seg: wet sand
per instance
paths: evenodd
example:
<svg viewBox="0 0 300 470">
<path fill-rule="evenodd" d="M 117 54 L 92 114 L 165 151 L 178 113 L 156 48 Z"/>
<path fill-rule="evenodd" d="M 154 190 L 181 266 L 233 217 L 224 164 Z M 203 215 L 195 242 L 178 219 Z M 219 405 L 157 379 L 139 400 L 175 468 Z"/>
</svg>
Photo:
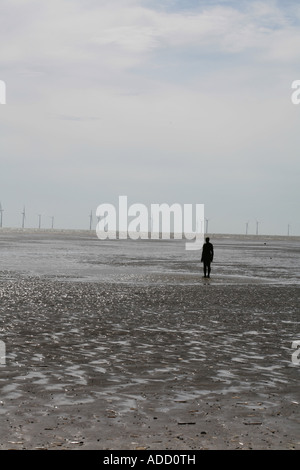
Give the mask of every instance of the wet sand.
<svg viewBox="0 0 300 470">
<path fill-rule="evenodd" d="M 299 367 L 291 363 L 291 344 L 295 337 L 299 318 L 295 303 L 299 287 L 279 287 L 251 284 L 223 286 L 199 277 L 199 282 L 188 286 L 158 281 L 154 286 L 47 280 L 34 277 L 1 281 L 1 316 L 7 351 L 7 360 L 0 370 L 1 395 L 0 414 L 1 424 L 0 449 L 283 449 L 300 449 L 299 404 Z"/>
<path fill-rule="evenodd" d="M 248 261 L 231 260 L 226 267 L 224 258 L 213 266 L 212 279 L 202 279 L 201 264 L 165 255 L 165 271 L 156 269 L 154 259 L 161 263 L 158 251 L 145 258 L 145 248 L 131 256 L 119 256 L 115 266 L 118 277 L 110 276 L 108 267 L 88 259 L 88 252 L 78 255 L 83 263 L 77 265 L 76 254 L 71 248 L 72 264 L 64 246 L 58 245 L 55 249 L 42 238 L 40 249 L 35 238 L 30 236 L 26 242 L 7 238 L 1 242 L 11 253 L 3 252 L 0 285 L 1 339 L 6 344 L 6 363 L 0 366 L 0 449 L 133 449 L 167 450 L 226 449 L 300 449 L 299 392 L 300 366 L 292 363 L 292 342 L 299 339 L 299 287 L 294 249 L 289 251 L 291 271 L 294 265 L 294 278 L 290 283 L 287 272 L 277 278 L 276 258 L 261 243 L 260 252 L 270 263 L 262 274 L 253 262 L 252 246 Z M 80 277 L 80 267 L 88 266 L 88 278 Z M 3 269 L 4 263 L 14 265 L 14 270 Z M 115 258 L 107 257 L 107 265 L 112 265 Z M 234 277 L 234 269 L 239 269 L 239 275 Z M 62 259 L 54 262 L 60 252 Z M 117 248 L 116 244 L 112 249 L 112 257 Z M 80 247 L 88 244 L 80 241 Z"/>
</svg>

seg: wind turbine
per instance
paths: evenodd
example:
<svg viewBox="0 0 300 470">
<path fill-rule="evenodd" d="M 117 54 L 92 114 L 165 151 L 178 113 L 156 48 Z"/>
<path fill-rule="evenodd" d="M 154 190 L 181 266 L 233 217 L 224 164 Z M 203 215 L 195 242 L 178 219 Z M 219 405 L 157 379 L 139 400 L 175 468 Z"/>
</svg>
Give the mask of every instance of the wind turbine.
<svg viewBox="0 0 300 470">
<path fill-rule="evenodd" d="M 203 234 L 203 220 L 201 220 L 200 225 L 200 231 L 199 228 L 199 222 L 197 219 L 196 229 L 196 233 L 200 233 Z"/>
<path fill-rule="evenodd" d="M 291 226 L 289 222 L 288 227 L 287 234 L 289 237 L 290 233 L 290 228 Z M 1 226 L 2 226 L 2 225 L 1 224 Z"/>
<path fill-rule="evenodd" d="M 206 226 L 206 235 L 208 232 L 208 224 L 209 220 L 210 220 L 212 219 L 205 218 Z"/>
<path fill-rule="evenodd" d="M 248 235 L 248 233 L 249 221 L 247 221 L 246 224 L 246 235 Z"/>
<path fill-rule="evenodd" d="M 90 219 L 90 230 L 92 230 L 93 215 L 92 209 L 89 217 Z"/>
<path fill-rule="evenodd" d="M 41 216 L 42 218 L 41 214 L 38 215 L 39 219 L 39 229 L 41 229 Z"/>
<path fill-rule="evenodd" d="M 54 216 L 51 216 L 51 221 L 52 219 L 51 225 L 52 230 L 54 226 Z"/>
<path fill-rule="evenodd" d="M 26 214 L 25 213 L 25 207 L 24 205 L 23 212 L 21 213 L 22 215 L 22 229 L 24 229 L 25 223 Z"/>
<path fill-rule="evenodd" d="M 261 221 L 256 220 L 256 235 L 258 235 L 258 229 L 260 222 Z"/>
<path fill-rule="evenodd" d="M 4 210 L 3 210 L 1 202 L 0 203 L 0 226 L 2 229 L 3 215 Z"/>
</svg>

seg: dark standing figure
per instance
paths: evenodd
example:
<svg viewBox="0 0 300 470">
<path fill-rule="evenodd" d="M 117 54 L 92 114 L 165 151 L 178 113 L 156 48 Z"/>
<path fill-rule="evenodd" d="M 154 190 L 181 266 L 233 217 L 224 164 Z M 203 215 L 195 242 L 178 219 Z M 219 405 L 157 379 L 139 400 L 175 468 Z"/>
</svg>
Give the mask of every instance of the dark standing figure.
<svg viewBox="0 0 300 470">
<path fill-rule="evenodd" d="M 210 277 L 211 267 L 211 263 L 213 260 L 214 252 L 212 243 L 209 242 L 209 237 L 206 238 L 206 243 L 204 243 L 202 251 L 201 262 L 203 262 L 204 273 L 204 277 Z"/>
</svg>

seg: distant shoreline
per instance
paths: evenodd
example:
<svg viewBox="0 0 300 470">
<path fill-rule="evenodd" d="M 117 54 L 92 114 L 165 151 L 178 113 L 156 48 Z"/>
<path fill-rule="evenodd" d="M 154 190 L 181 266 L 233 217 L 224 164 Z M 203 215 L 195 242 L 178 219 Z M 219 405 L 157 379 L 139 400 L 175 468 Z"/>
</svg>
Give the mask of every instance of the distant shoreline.
<svg viewBox="0 0 300 470">
<path fill-rule="evenodd" d="M 89 236 L 92 238 L 97 238 L 96 230 L 82 229 L 59 229 L 51 228 L 45 229 L 41 228 L 18 228 L 2 227 L 0 230 L 0 234 L 11 234 L 15 233 L 34 234 L 61 235 L 80 235 Z M 216 233 L 204 234 L 214 239 L 233 239 L 237 238 L 244 240 L 283 240 L 300 241 L 300 236 L 288 235 L 278 235 L 258 234 L 260 235 L 252 234 L 238 234 Z M 158 240 L 152 239 L 149 234 L 149 238 L 142 240 L 138 239 L 137 241 L 168 241 L 170 240 L 159 238 Z M 171 239 L 174 240 L 174 236 L 171 232 Z M 118 235 L 115 241 L 119 240 Z M 182 239 L 185 239 L 184 234 Z M 114 239 L 107 239 L 112 241 Z M 181 241 L 178 238 L 177 241 Z"/>
</svg>

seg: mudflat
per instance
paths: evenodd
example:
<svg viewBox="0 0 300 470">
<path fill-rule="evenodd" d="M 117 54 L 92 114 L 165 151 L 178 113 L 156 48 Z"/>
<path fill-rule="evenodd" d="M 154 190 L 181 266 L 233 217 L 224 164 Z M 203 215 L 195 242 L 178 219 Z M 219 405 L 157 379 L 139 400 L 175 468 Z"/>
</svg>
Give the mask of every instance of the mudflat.
<svg viewBox="0 0 300 470">
<path fill-rule="evenodd" d="M 147 283 L 134 278 L 131 282 L 73 279 L 3 271 L 0 279 L 1 339 L 6 345 L 6 361 L 0 367 L 0 449 L 263 449 L 300 449 L 299 409 L 300 403 L 299 382 L 300 366 L 292 358 L 292 342 L 299 339 L 299 286 L 295 283 L 271 283 L 259 278 L 226 282 L 217 277 L 216 268 L 210 280 L 203 279 L 200 270 L 188 275 L 184 272 L 148 273 Z"/>
</svg>

